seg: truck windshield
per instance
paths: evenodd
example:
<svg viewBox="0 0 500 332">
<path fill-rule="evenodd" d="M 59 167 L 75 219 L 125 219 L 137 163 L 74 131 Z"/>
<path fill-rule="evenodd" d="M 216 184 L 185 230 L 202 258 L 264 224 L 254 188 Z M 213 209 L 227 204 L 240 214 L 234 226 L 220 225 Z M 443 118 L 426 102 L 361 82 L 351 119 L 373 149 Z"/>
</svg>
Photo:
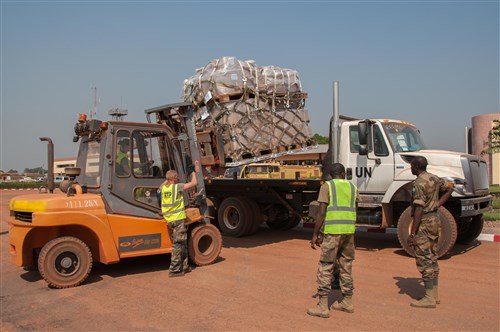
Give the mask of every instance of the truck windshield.
<svg viewBox="0 0 500 332">
<path fill-rule="evenodd" d="M 425 149 L 425 145 L 419 132 L 417 128 L 409 124 L 402 123 L 398 122 L 386 122 L 382 124 L 384 129 L 389 139 L 391 144 L 396 152 L 411 152 L 420 150 Z"/>
</svg>

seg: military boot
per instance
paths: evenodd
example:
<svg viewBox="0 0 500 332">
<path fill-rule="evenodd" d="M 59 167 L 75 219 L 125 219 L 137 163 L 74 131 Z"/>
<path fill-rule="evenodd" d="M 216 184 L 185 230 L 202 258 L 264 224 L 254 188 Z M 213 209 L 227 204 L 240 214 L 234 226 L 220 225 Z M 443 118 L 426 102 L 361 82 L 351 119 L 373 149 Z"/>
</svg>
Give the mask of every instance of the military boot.
<svg viewBox="0 0 500 332">
<path fill-rule="evenodd" d="M 328 296 L 320 296 L 319 298 L 319 302 L 315 308 L 311 308 L 307 310 L 307 314 L 312 315 L 310 316 L 315 316 L 323 318 L 329 318 L 328 300 Z"/>
<path fill-rule="evenodd" d="M 438 294 L 438 277 L 435 277 L 434 281 L 433 279 L 433 294 L 436 304 L 440 304 L 440 302 Z"/>
<path fill-rule="evenodd" d="M 436 301 L 434 297 L 433 286 L 433 282 L 432 280 L 430 281 L 426 281 L 425 284 L 425 296 L 419 300 L 415 301 L 410 304 L 412 307 L 425 308 L 436 308 Z"/>
<path fill-rule="evenodd" d="M 340 303 L 337 301 L 332 305 L 331 309 L 348 312 L 349 313 L 353 313 L 354 311 L 354 309 L 352 301 L 352 296 L 344 296 L 341 302 Z"/>
</svg>

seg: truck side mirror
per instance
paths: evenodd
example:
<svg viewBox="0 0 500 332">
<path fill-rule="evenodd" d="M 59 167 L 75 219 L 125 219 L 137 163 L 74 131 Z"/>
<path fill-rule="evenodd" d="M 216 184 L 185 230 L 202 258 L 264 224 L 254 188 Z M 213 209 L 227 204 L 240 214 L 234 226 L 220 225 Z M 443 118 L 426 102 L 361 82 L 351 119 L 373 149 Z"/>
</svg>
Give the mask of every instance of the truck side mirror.
<svg viewBox="0 0 500 332">
<path fill-rule="evenodd" d="M 359 155 L 368 155 L 368 150 L 367 145 L 360 145 L 359 148 L 359 152 L 358 150 Z"/>
<path fill-rule="evenodd" d="M 360 144 L 359 149 L 359 154 L 362 155 L 367 155 L 368 153 L 368 129 L 370 124 L 370 120 L 366 119 L 366 120 L 361 121 L 358 123 L 358 127 L 359 143 Z"/>
</svg>

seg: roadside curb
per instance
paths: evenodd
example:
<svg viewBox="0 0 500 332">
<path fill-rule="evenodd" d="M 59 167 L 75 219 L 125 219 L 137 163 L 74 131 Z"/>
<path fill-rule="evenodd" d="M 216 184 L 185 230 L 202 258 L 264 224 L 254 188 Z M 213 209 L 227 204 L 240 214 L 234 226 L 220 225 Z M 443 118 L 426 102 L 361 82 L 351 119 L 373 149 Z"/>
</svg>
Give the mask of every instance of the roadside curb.
<svg viewBox="0 0 500 332">
<path fill-rule="evenodd" d="M 495 242 L 500 242 L 500 234 L 480 234 L 477 239 L 478 240 L 482 241 Z"/>
</svg>

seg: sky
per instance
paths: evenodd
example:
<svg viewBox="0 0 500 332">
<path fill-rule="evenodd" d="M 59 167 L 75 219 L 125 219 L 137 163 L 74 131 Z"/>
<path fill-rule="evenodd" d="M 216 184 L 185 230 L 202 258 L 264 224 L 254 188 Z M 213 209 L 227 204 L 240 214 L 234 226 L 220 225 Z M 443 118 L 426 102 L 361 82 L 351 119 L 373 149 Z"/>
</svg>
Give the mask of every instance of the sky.
<svg viewBox="0 0 500 332">
<path fill-rule="evenodd" d="M 309 93 L 306 101 L 312 132 L 327 136 L 332 109 L 332 86 L 334 81 L 340 81 L 340 114 L 358 118 L 387 118 L 407 120 L 419 128 L 428 147 L 465 152 L 465 127 L 470 127 L 472 116 L 499 112 L 499 1 L 191 1 L 1 1 L 1 55 L 0 170 L 6 171 L 47 166 L 47 143 L 38 139 L 44 135 L 53 139 L 56 158 L 76 157 L 78 145 L 72 142 L 73 128 L 79 113 L 87 113 L 94 108 L 94 91 L 97 96 L 97 119 L 108 120 L 108 110 L 119 107 L 129 110 L 128 121 L 145 121 L 144 109 L 182 100 L 183 80 L 195 74 L 195 70 L 222 56 L 233 56 L 241 60 L 254 60 L 259 67 L 271 65 L 298 70 L 304 92 Z"/>
</svg>

